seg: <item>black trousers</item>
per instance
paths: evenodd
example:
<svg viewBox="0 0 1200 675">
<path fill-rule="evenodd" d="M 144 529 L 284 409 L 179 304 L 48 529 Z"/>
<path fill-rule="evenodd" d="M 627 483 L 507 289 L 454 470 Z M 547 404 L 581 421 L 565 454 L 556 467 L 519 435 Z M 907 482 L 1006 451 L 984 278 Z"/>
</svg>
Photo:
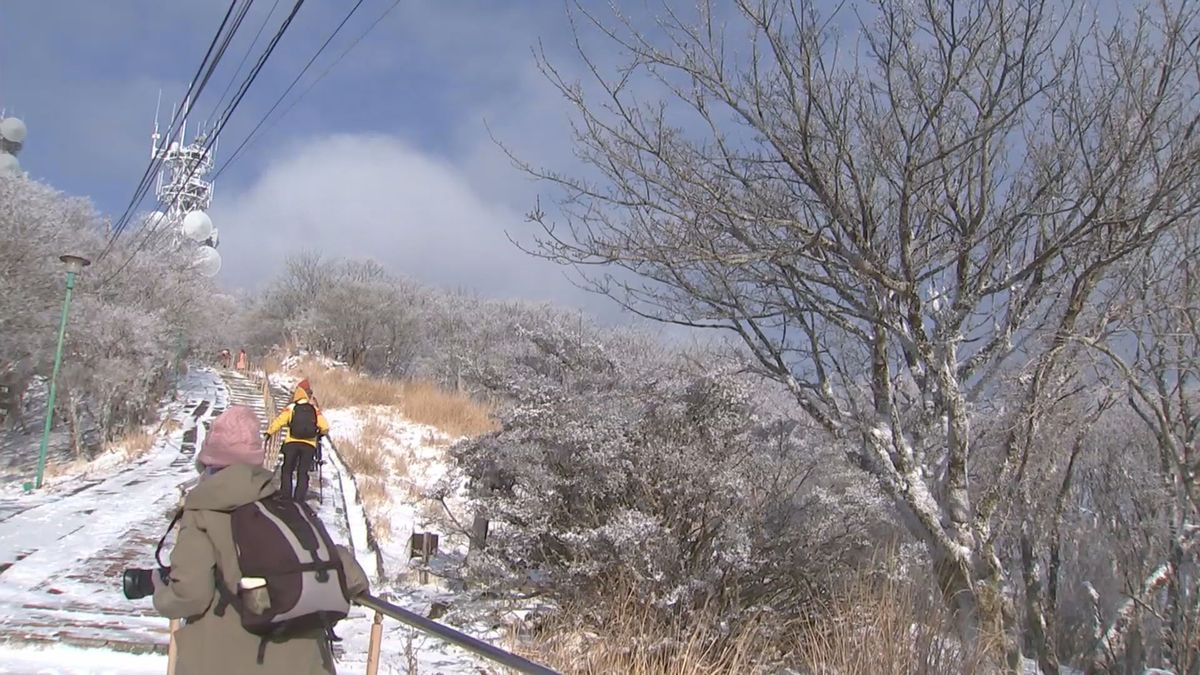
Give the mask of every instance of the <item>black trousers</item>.
<svg viewBox="0 0 1200 675">
<path fill-rule="evenodd" d="M 307 496 L 309 479 L 309 473 L 312 467 L 316 452 L 316 448 L 306 443 L 300 442 L 290 442 L 283 445 L 281 449 L 284 458 L 281 475 L 281 493 L 286 497 L 290 497 L 296 501 L 303 502 Z M 295 489 L 293 494 L 293 472 L 295 476 Z"/>
</svg>

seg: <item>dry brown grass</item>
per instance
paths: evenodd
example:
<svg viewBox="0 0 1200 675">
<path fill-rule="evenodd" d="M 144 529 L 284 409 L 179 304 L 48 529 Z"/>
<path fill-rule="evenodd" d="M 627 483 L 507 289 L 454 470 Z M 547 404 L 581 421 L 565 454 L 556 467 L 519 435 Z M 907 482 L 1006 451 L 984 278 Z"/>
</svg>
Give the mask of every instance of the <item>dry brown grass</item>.
<svg viewBox="0 0 1200 675">
<path fill-rule="evenodd" d="M 43 471 L 43 478 L 45 482 L 50 482 L 54 479 L 67 477 L 85 472 L 90 464 L 92 460 L 81 458 L 70 460 L 48 460 Z"/>
<path fill-rule="evenodd" d="M 394 440 L 390 425 L 378 414 L 371 414 L 366 417 L 358 438 L 358 442 L 365 446 L 379 447 Z"/>
<path fill-rule="evenodd" d="M 106 443 L 106 450 L 119 453 L 125 461 L 135 460 L 143 456 L 153 448 L 157 439 L 179 430 L 182 426 L 177 420 L 167 419 L 158 428 L 151 430 L 140 427 L 131 430 L 124 435 Z M 97 457 L 80 457 L 73 459 L 48 462 L 44 472 L 45 478 L 59 478 L 85 472 Z"/>
<path fill-rule="evenodd" d="M 357 477 L 382 479 L 386 477 L 387 459 L 382 444 L 376 443 L 355 442 L 347 439 L 340 441 L 337 445 L 338 452 L 344 462 Z"/>
<path fill-rule="evenodd" d="M 435 383 L 421 380 L 403 381 L 370 377 L 345 369 L 332 369 L 309 359 L 293 370 L 295 374 L 308 378 L 313 386 L 315 396 L 323 408 L 379 405 L 399 408 L 407 420 L 434 427 L 451 436 L 472 436 L 493 431 L 496 427 L 490 406 L 474 400 L 463 394 L 446 391 Z"/>
<path fill-rule="evenodd" d="M 158 439 L 172 434 L 182 429 L 182 422 L 173 418 L 167 418 L 157 428 L 150 430 L 141 427 L 131 430 L 123 436 L 116 439 L 110 443 L 110 447 L 118 448 L 125 458 L 129 460 L 140 458 L 152 449 Z"/>
<path fill-rule="evenodd" d="M 619 673 L 634 675 L 697 675 L 715 673 L 739 673 L 772 672 L 758 669 L 756 662 L 762 659 L 765 645 L 759 640 L 756 625 L 746 625 L 717 640 L 718 631 L 713 617 L 701 615 L 682 621 L 668 621 L 647 607 L 639 592 L 632 590 L 611 597 L 604 610 L 607 618 L 602 627 L 593 626 L 580 616 L 594 616 L 594 607 L 581 613 L 568 610 L 557 615 L 541 626 L 533 643 L 519 646 L 519 651 L 532 659 L 565 673 L 584 675 Z"/>
<path fill-rule="evenodd" d="M 337 445 L 340 457 L 352 471 L 361 502 L 377 539 L 385 542 L 391 539 L 391 525 L 387 510 L 390 502 L 388 484 L 394 481 L 395 474 L 391 468 L 396 462 L 383 451 L 383 443 L 359 443 L 349 440 L 343 440 Z"/>
<path fill-rule="evenodd" d="M 881 673 L 911 673 L 915 675 L 970 675 L 983 672 L 994 672 L 993 664 L 1000 662 L 999 641 L 983 639 L 977 645 L 966 647 L 955 637 L 952 615 L 941 599 L 911 583 L 885 578 L 864 576 L 855 579 L 834 592 L 825 609 L 822 620 L 801 627 L 796 634 L 797 655 L 806 670 L 815 674 L 862 675 Z"/>
<path fill-rule="evenodd" d="M 396 408 L 406 420 L 433 427 L 450 436 L 472 436 L 494 430 L 496 426 L 489 407 L 461 394 L 445 391 L 433 383 L 424 381 L 398 381 L 370 377 L 345 369 L 330 368 L 309 358 L 290 371 L 295 375 L 309 379 L 318 403 L 324 408 L 384 406 Z M 365 510 L 375 536 L 385 542 L 393 537 L 388 512 L 390 494 L 405 489 L 404 499 L 419 499 L 408 481 L 410 458 L 400 446 L 385 411 L 367 415 L 355 440 L 343 439 L 337 443 L 339 453 L 353 475 Z M 426 434 L 425 445 L 448 445 L 447 441 L 433 434 Z M 266 364 L 270 372 L 273 364 Z"/>
<path fill-rule="evenodd" d="M 975 648 L 964 648 L 954 635 L 950 613 L 939 600 L 933 599 L 914 585 L 864 574 L 834 592 L 813 621 L 780 624 L 779 618 L 722 627 L 712 614 L 701 611 L 685 620 L 666 620 L 648 608 L 636 589 L 580 606 L 583 611 L 564 610 L 542 624 L 533 639 L 521 645 L 522 653 L 571 675 L 595 675 L 620 672 L 635 675 L 694 675 L 713 673 L 775 673 L 786 669 L 817 675 L 972 675 L 995 672 L 1000 655 L 997 641 L 982 640 Z"/>
<path fill-rule="evenodd" d="M 494 431 L 497 427 L 491 408 L 480 403 L 463 394 L 445 391 L 435 383 L 417 380 L 403 383 L 401 408 L 408 419 L 436 428 L 451 436 L 474 436 Z"/>
<path fill-rule="evenodd" d="M 124 436 L 116 440 L 114 444 L 120 446 L 127 459 L 135 459 L 143 455 L 153 448 L 157 439 L 169 436 L 179 431 L 183 428 L 182 422 L 174 418 L 166 418 L 153 432 L 142 428 L 132 430 Z"/>
<path fill-rule="evenodd" d="M 116 442 L 116 444 L 127 459 L 132 459 L 140 457 L 148 452 L 154 445 L 157 436 L 151 431 L 139 428 L 130 432 Z"/>
</svg>

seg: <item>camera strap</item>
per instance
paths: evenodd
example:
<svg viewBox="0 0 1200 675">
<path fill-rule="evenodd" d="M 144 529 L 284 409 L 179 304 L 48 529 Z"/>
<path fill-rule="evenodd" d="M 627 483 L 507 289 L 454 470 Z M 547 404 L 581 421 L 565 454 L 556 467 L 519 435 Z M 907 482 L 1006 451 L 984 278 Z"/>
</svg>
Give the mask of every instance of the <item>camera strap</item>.
<svg viewBox="0 0 1200 675">
<path fill-rule="evenodd" d="M 160 539 L 155 550 L 155 559 L 160 567 L 168 567 L 161 559 L 161 552 L 171 531 L 180 520 L 185 510 L 181 507 L 176 511 L 169 524 L 166 530 Z"/>
</svg>

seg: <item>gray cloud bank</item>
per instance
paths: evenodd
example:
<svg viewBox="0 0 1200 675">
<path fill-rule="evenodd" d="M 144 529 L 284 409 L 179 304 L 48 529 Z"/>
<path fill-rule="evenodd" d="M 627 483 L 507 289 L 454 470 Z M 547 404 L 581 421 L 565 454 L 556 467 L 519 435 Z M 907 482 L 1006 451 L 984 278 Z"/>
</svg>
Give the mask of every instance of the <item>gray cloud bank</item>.
<svg viewBox="0 0 1200 675">
<path fill-rule="evenodd" d="M 458 167 L 418 150 L 395 136 L 380 134 L 336 134 L 290 147 L 268 165 L 258 178 L 242 189 L 221 184 L 211 212 L 222 234 L 223 277 L 232 285 L 258 286 L 281 268 L 286 255 L 305 250 L 317 250 L 332 256 L 371 257 L 394 271 L 427 283 L 472 289 L 493 297 L 519 297 L 577 303 L 589 297 L 564 280 L 562 268 L 524 254 L 508 240 L 505 233 L 529 230 L 518 210 L 481 195 Z"/>
</svg>

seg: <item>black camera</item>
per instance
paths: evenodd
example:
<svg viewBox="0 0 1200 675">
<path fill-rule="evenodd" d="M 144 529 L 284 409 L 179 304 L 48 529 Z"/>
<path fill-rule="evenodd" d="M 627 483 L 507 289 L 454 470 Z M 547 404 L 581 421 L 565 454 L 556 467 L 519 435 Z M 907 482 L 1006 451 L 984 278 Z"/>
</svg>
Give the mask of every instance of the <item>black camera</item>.
<svg viewBox="0 0 1200 675">
<path fill-rule="evenodd" d="M 157 573 L 164 582 L 168 582 L 169 567 L 161 567 L 156 569 L 147 569 L 129 568 L 123 571 L 122 587 L 125 597 L 130 600 L 137 600 L 152 595 L 154 591 L 153 575 Z"/>
</svg>

